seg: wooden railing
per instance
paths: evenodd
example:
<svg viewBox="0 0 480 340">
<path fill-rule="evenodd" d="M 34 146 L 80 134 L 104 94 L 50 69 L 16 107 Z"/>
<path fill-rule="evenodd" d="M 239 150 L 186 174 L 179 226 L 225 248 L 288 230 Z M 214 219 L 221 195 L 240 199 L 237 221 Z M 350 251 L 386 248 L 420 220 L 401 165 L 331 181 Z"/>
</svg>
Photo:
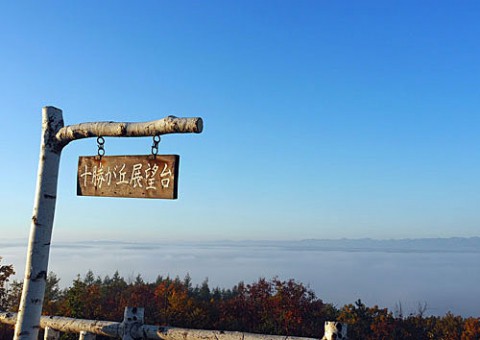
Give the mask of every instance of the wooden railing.
<svg viewBox="0 0 480 340">
<path fill-rule="evenodd" d="M 230 331 L 188 329 L 162 326 L 144 325 L 144 308 L 126 307 L 124 315 L 124 320 L 120 322 L 78 319 L 58 316 L 42 316 L 40 320 L 40 328 L 45 329 L 44 340 L 56 340 L 60 338 L 60 333 L 78 333 L 80 340 L 88 340 L 95 339 L 96 335 L 101 335 L 124 340 L 145 339 L 180 340 L 316 340 L 312 338 L 258 334 Z M 333 339 L 346 339 L 346 326 L 335 322 L 325 322 L 325 335 L 322 339 L 328 340 Z M 0 312 L 0 323 L 15 325 L 17 318 L 17 313 L 4 312 Z"/>
</svg>

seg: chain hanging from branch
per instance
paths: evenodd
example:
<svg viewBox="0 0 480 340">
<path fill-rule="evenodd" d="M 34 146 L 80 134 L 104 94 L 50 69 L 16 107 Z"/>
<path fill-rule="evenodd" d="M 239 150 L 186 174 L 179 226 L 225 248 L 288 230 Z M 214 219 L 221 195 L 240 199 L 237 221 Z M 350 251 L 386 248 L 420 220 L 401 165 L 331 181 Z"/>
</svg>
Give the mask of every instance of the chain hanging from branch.
<svg viewBox="0 0 480 340">
<path fill-rule="evenodd" d="M 154 157 L 155 158 L 158 153 L 158 147 L 161 140 L 161 138 L 159 134 L 153 136 L 153 143 L 151 148 L 151 152 Z"/>
<path fill-rule="evenodd" d="M 97 139 L 97 145 L 98 149 L 97 153 L 99 158 L 101 159 L 105 154 L 105 150 L 104 146 L 105 142 L 104 138 L 102 136 L 98 136 Z"/>
</svg>

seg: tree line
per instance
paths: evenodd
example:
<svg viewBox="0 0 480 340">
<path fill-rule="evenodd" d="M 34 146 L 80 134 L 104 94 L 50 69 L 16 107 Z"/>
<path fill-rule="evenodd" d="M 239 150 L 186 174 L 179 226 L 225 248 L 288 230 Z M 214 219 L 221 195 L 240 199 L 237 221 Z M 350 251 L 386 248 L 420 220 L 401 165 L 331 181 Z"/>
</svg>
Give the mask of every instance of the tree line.
<svg viewBox="0 0 480 340">
<path fill-rule="evenodd" d="M 461 340 L 480 339 L 480 318 L 465 318 L 449 313 L 443 316 L 425 316 L 425 308 L 421 308 L 415 313 L 403 315 L 400 309 L 394 312 L 377 306 L 368 307 L 360 300 L 339 308 L 323 301 L 307 286 L 294 280 L 269 279 L 261 278 L 252 283 L 240 282 L 232 288 L 210 288 L 207 278 L 199 285 L 193 285 L 191 277 L 187 274 L 183 279 L 160 276 L 153 282 L 145 282 L 140 275 L 131 280 L 126 280 L 117 271 L 111 276 L 100 277 L 89 271 L 82 278 L 79 274 L 69 287 L 61 289 L 59 285 L 60 279 L 53 273 L 48 274 L 43 310 L 43 314 L 97 320 L 122 321 L 125 306 L 145 307 L 145 324 L 202 329 L 212 329 L 319 338 L 323 336 L 324 321 L 337 320 L 348 324 L 348 335 L 350 339 L 430 339 Z M 17 281 L 8 282 L 15 269 L 10 265 L 0 265 L 0 310 L 17 312 L 23 284 Z M 11 326 L 0 324 L 0 339 L 12 339 L 13 331 Z M 79 336 L 63 335 L 63 339 L 73 339 Z"/>
</svg>

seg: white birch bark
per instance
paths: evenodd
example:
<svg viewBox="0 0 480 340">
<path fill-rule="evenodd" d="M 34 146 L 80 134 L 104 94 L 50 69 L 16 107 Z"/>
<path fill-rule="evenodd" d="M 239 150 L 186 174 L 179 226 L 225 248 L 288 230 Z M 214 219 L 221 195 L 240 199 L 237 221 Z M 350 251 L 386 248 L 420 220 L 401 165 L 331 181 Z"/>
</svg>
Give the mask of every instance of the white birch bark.
<svg viewBox="0 0 480 340">
<path fill-rule="evenodd" d="M 122 323 L 107 321 L 74 319 L 65 317 L 49 316 L 42 316 L 40 320 L 40 328 L 50 327 L 63 333 L 80 333 L 82 331 L 114 338 L 132 339 L 149 339 L 172 340 L 319 340 L 312 338 L 259 334 L 231 331 L 190 329 L 149 325 L 138 325 L 130 328 L 125 326 L 125 319 Z M 0 322 L 13 325 L 18 314 L 14 313 L 0 312 Z"/>
<path fill-rule="evenodd" d="M 28 248 L 23 289 L 19 309 L 19 322 L 16 326 L 14 339 L 28 339 L 33 340 L 38 338 L 39 322 L 43 303 L 47 272 L 51 237 L 56 201 L 58 173 L 61 149 L 58 148 L 55 142 L 55 135 L 63 126 L 62 110 L 51 107 L 45 107 L 42 112 L 42 133 L 37 182 Z"/>
<path fill-rule="evenodd" d="M 188 329 L 168 327 L 145 326 L 141 327 L 142 333 L 136 333 L 139 335 L 143 334 L 148 339 L 177 340 L 318 340 L 318 339 L 290 336 L 286 336 L 262 334 L 230 331 L 211 330 Z"/>
<path fill-rule="evenodd" d="M 52 328 L 47 326 L 45 329 L 44 338 L 44 340 L 56 340 L 60 339 L 60 332 L 56 330 L 52 329 Z"/>
<path fill-rule="evenodd" d="M 142 123 L 127 123 L 101 122 L 85 123 L 64 127 L 62 110 L 52 107 L 45 107 L 42 111 L 42 131 L 39 163 L 32 221 L 27 256 L 24 283 L 14 335 L 14 340 L 37 340 L 40 319 L 44 297 L 50 246 L 54 218 L 60 157 L 62 149 L 73 140 L 85 138 L 102 136 L 131 137 L 152 136 L 173 133 L 200 133 L 203 129 L 203 122 L 201 118 L 178 118 L 171 116 L 159 120 Z"/>
<path fill-rule="evenodd" d="M 203 121 L 200 117 L 190 118 L 178 118 L 173 116 L 169 116 L 160 120 L 138 123 L 116 122 L 98 122 L 84 123 L 68 126 L 60 129 L 56 136 L 59 145 L 64 146 L 73 140 L 99 136 L 108 137 L 136 137 L 151 136 L 174 133 L 201 133 L 203 129 Z"/>
<path fill-rule="evenodd" d="M 343 340 L 347 339 L 347 324 L 333 321 L 326 321 L 324 325 L 324 337 L 320 340 L 328 340 L 343 339 Z"/>
<path fill-rule="evenodd" d="M 94 340 L 96 339 L 96 335 L 92 333 L 84 331 L 81 331 L 79 336 L 79 340 Z"/>
</svg>

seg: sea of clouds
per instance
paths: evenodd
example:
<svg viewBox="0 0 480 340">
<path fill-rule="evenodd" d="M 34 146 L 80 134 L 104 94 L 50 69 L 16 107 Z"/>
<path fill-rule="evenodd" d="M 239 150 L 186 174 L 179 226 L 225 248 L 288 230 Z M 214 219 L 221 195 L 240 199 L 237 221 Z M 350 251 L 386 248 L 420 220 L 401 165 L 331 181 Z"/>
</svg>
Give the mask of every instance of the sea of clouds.
<svg viewBox="0 0 480 340">
<path fill-rule="evenodd" d="M 393 311 L 401 304 L 404 314 L 415 313 L 419 306 L 427 306 L 426 314 L 442 315 L 449 311 L 464 316 L 480 316 L 480 238 L 451 238 L 447 239 L 379 240 L 366 239 L 354 240 L 254 241 L 178 242 L 160 242 L 153 243 L 93 241 L 70 242 L 58 242 L 52 245 L 49 269 L 61 277 L 61 287 L 69 286 L 79 273 L 82 277 L 90 269 L 99 277 L 111 276 L 117 270 L 126 280 L 133 280 L 139 274 L 147 281 L 154 281 L 158 275 L 183 278 L 188 272 L 195 284 L 199 284 L 207 277 L 211 287 L 231 288 L 240 281 L 251 283 L 262 277 L 269 278 L 276 277 L 286 280 L 292 278 L 309 286 L 323 300 L 339 307 L 360 299 L 370 306 L 375 304 Z M 22 279 L 25 263 L 26 245 L 25 241 L 0 241 L 0 254 L 3 258 L 2 264 L 13 264 L 17 272 L 16 279 Z"/>
</svg>

